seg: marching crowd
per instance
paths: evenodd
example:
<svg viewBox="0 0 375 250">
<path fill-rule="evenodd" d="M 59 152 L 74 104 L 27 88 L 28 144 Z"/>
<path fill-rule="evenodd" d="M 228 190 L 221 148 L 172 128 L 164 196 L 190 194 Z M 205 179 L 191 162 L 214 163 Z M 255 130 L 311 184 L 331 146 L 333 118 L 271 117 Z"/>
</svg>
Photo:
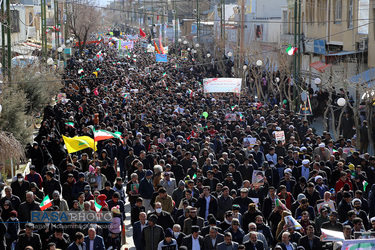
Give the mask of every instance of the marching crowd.
<svg viewBox="0 0 375 250">
<path fill-rule="evenodd" d="M 284 250 L 305 249 L 340 249 L 340 242 L 324 241 L 320 238 L 324 229 L 343 232 L 345 239 L 353 239 L 358 232 L 375 231 L 375 157 L 357 150 L 351 141 L 353 134 L 347 131 L 334 141 L 329 132 L 317 135 L 307 122 L 294 112 L 277 105 L 278 101 L 256 104 L 250 92 L 239 96 L 229 93 L 203 93 L 203 79 L 223 76 L 220 69 L 212 64 L 202 65 L 190 55 L 186 60 L 169 54 L 168 63 L 156 63 L 153 54 L 147 53 L 141 42 L 136 42 L 134 48 L 124 57 L 119 56 L 115 45 L 89 46 L 88 52 L 74 56 L 68 61 L 62 78 L 64 98 L 45 108 L 42 123 L 35 141 L 27 150 L 27 155 L 33 161 L 27 176 L 18 173 L 11 185 L 3 187 L 5 195 L 1 199 L 0 240 L 6 249 L 120 249 L 125 217 L 125 203 L 130 202 L 133 240 L 137 250 L 175 250 L 280 249 Z M 52 205 L 43 211 L 71 211 L 98 212 L 97 207 L 112 214 L 112 220 L 105 224 L 83 222 L 66 224 L 48 222 L 42 223 L 31 223 L 30 211 L 41 211 L 47 194 Z M 87 136 L 94 138 L 93 129 L 121 133 L 122 140 L 116 137 L 98 142 L 96 152 L 89 148 L 68 155 L 62 137 Z M 276 132 L 284 131 L 284 138 L 277 141 Z M 235 114 L 235 120 L 227 120 L 227 114 Z"/>
</svg>

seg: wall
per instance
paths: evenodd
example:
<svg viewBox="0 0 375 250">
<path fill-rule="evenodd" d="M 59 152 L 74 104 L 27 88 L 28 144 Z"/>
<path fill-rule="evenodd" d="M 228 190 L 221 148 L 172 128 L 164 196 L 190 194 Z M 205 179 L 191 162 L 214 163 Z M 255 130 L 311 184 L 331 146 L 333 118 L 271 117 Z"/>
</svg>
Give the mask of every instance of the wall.
<svg viewBox="0 0 375 250">
<path fill-rule="evenodd" d="M 11 10 L 18 10 L 19 12 L 19 21 L 18 19 L 19 27 L 19 32 L 15 33 L 11 33 L 11 43 L 14 44 L 26 41 L 27 37 L 26 36 L 26 31 L 25 22 L 26 24 L 25 15 L 25 6 L 16 4 L 12 4 L 11 6 Z M 7 38 L 7 36 L 5 32 L 5 41 Z M 1 35 L 0 38 L 0 45 L 2 41 L 1 40 Z M 0 30 L 1 32 L 1 28 L 0 26 Z"/>
</svg>

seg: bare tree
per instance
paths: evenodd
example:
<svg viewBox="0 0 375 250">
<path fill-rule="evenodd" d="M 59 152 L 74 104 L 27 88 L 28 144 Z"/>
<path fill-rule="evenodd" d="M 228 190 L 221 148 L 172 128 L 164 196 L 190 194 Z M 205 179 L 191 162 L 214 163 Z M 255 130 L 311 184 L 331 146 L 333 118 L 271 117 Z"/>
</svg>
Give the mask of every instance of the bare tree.
<svg viewBox="0 0 375 250">
<path fill-rule="evenodd" d="M 91 33 L 95 31 L 98 27 L 101 13 L 94 7 L 94 2 L 87 1 L 83 2 L 74 1 L 69 4 L 68 11 L 68 24 L 69 28 L 74 35 L 78 41 L 79 51 L 81 54 L 85 47 Z"/>
</svg>

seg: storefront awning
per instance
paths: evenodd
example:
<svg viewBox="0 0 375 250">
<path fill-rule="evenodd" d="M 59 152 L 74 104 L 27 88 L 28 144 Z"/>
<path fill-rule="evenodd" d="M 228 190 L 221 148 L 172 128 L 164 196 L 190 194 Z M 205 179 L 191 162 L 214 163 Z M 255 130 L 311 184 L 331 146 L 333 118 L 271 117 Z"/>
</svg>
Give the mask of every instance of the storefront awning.
<svg viewBox="0 0 375 250">
<path fill-rule="evenodd" d="M 322 73 L 323 71 L 324 73 L 325 69 L 332 67 L 332 64 L 327 64 L 321 61 L 316 61 L 318 62 L 311 63 L 310 66 L 315 69 Z"/>
<path fill-rule="evenodd" d="M 350 82 L 353 83 L 359 83 L 366 84 L 370 86 L 373 86 L 375 82 L 375 68 L 372 68 L 368 70 L 361 73 L 350 78 Z"/>
</svg>

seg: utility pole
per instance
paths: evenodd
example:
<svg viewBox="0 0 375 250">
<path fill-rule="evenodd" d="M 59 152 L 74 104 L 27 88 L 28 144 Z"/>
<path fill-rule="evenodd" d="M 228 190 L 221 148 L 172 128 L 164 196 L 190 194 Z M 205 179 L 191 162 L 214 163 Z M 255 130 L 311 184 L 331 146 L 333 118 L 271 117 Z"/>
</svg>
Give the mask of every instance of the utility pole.
<svg viewBox="0 0 375 250">
<path fill-rule="evenodd" d="M 41 17 L 42 35 L 42 56 L 43 56 L 46 61 L 47 59 L 47 37 L 46 20 L 46 0 L 41 0 Z"/>
<path fill-rule="evenodd" d="M 243 68 L 244 58 L 243 60 L 244 52 L 244 28 L 245 24 L 244 23 L 245 5 L 245 0 L 241 0 L 241 21 L 240 26 L 241 28 L 240 53 L 239 59 L 240 61 L 238 66 L 241 73 L 241 77 L 243 78 Z"/>
<path fill-rule="evenodd" d="M 161 39 L 161 41 L 159 42 L 163 43 L 164 41 L 164 20 L 165 8 L 164 4 L 162 4 L 161 13 L 161 20 L 159 28 L 160 33 L 159 36 Z"/>
<path fill-rule="evenodd" d="M 175 0 L 174 3 L 174 16 L 175 28 L 174 26 L 175 30 L 175 44 L 177 44 L 178 40 L 178 29 L 177 16 L 177 12 L 176 1 L 178 0 Z"/>
<path fill-rule="evenodd" d="M 6 66 L 6 58 L 5 56 L 6 52 L 5 48 L 6 44 L 5 39 L 5 28 L 8 27 L 4 24 L 7 22 L 3 21 L 2 20 L 1 24 L 2 48 L 2 59 L 1 61 L 2 65 L 3 77 L 5 80 L 6 72 L 5 70 L 4 70 Z M 5 9 L 5 1 L 3 0 L 1 3 L 1 16 L 4 17 Z"/>
<path fill-rule="evenodd" d="M 197 22 L 197 42 L 199 45 L 200 37 L 200 17 L 199 4 L 199 0 L 197 0 L 197 11 L 196 16 L 197 14 L 197 19 L 196 24 Z"/>
<path fill-rule="evenodd" d="M 297 110 L 297 96 L 296 98 L 297 92 L 297 84 L 298 80 L 297 71 L 297 54 L 299 53 L 298 51 L 299 49 L 297 43 L 297 19 L 298 15 L 297 14 L 298 8 L 297 3 L 298 5 L 299 0 L 295 0 L 294 7 L 294 47 L 298 48 L 295 54 L 294 55 L 294 62 L 293 60 L 294 66 L 293 76 L 294 78 L 293 93 L 293 97 L 296 102 L 296 105 L 295 110 Z"/>
<path fill-rule="evenodd" d="M 11 50 L 11 17 L 10 4 L 10 0 L 7 0 L 6 3 L 7 7 L 6 11 L 7 15 L 7 61 L 8 59 L 7 64 L 8 81 L 11 82 L 11 55 L 12 57 Z"/>
<path fill-rule="evenodd" d="M 154 1 L 152 0 L 152 29 L 154 29 Z"/>
<path fill-rule="evenodd" d="M 54 0 L 54 11 L 55 21 L 54 19 L 55 23 L 55 46 L 56 48 L 55 47 L 56 51 L 59 46 L 59 16 L 58 12 L 59 14 L 58 1 L 56 0 Z"/>
<path fill-rule="evenodd" d="M 220 35 L 222 41 L 223 38 L 223 0 L 221 0 L 220 5 L 221 3 L 220 12 Z"/>
</svg>

